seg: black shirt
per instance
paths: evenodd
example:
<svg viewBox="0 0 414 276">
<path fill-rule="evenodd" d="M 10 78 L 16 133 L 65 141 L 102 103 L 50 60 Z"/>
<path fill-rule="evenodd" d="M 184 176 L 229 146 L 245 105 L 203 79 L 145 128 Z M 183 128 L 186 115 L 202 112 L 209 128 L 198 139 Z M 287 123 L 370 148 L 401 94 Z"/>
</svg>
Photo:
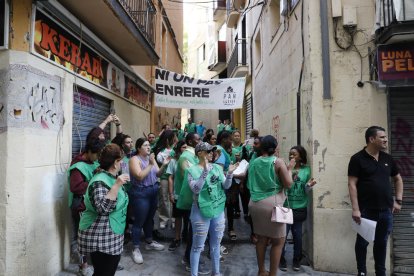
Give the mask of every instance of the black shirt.
<svg viewBox="0 0 414 276">
<path fill-rule="evenodd" d="M 392 188 L 390 180 L 390 177 L 396 176 L 399 172 L 397 166 L 390 154 L 380 151 L 379 154 L 378 161 L 372 156 L 366 152 L 364 147 L 364 149 L 352 156 L 349 163 L 348 170 L 348 176 L 353 176 L 358 178 L 357 184 L 358 202 L 360 210 L 369 209 L 384 209 L 393 207 Z"/>
</svg>

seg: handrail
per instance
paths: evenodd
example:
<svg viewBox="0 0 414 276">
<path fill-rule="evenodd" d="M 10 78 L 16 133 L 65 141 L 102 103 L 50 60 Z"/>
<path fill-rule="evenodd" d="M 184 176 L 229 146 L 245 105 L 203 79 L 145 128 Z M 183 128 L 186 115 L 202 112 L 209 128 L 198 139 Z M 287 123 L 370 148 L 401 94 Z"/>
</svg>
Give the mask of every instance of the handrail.
<svg viewBox="0 0 414 276">
<path fill-rule="evenodd" d="M 128 14 L 138 28 L 138 29 L 142 31 L 144 35 L 153 48 L 155 45 L 155 27 L 156 19 L 155 17 L 156 13 L 156 9 L 154 5 L 151 0 L 118 0 L 121 5 Z"/>
</svg>

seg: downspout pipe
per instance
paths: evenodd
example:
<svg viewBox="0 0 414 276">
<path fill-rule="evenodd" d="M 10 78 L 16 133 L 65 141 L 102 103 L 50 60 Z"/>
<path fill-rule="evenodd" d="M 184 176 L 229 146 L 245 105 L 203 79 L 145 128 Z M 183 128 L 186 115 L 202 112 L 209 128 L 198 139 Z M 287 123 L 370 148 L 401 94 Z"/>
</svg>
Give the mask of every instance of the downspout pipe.
<svg viewBox="0 0 414 276">
<path fill-rule="evenodd" d="M 330 64 L 329 45 L 329 37 L 328 14 L 328 9 L 326 0 L 320 0 L 320 8 L 321 28 L 322 64 L 323 91 L 323 100 L 329 100 L 332 98 L 331 93 Z"/>
<path fill-rule="evenodd" d="M 297 106 L 296 111 L 297 109 L 297 145 L 301 145 L 301 88 L 303 75 L 305 59 L 305 55 L 304 34 L 303 24 L 304 12 L 304 1 L 302 1 L 301 6 L 301 33 L 302 53 L 302 60 L 298 86 L 297 95 L 297 103 L 296 101 Z"/>
</svg>

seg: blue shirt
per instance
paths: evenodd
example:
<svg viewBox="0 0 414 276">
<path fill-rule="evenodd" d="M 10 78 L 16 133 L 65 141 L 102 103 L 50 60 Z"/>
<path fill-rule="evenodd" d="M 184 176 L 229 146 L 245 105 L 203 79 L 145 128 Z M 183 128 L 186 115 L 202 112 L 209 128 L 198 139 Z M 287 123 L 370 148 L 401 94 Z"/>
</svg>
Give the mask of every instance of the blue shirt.
<svg viewBox="0 0 414 276">
<path fill-rule="evenodd" d="M 204 132 L 206 128 L 204 125 L 196 125 L 196 129 L 197 133 L 200 137 L 203 137 L 204 133 Z"/>
</svg>

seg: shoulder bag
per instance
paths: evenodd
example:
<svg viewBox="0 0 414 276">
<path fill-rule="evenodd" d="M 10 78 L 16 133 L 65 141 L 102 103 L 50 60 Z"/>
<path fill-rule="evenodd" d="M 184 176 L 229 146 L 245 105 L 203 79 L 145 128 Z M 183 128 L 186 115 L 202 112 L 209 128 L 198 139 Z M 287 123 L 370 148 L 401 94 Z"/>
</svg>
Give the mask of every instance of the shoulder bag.
<svg viewBox="0 0 414 276">
<path fill-rule="evenodd" d="M 287 196 L 288 207 L 284 207 L 278 204 L 277 205 L 276 195 L 275 193 L 275 204 L 273 207 L 272 212 L 271 221 L 274 222 L 289 224 L 293 224 L 293 213 L 289 203 L 288 197 Z M 283 188 L 283 193 L 285 193 L 285 191 Z"/>
</svg>

